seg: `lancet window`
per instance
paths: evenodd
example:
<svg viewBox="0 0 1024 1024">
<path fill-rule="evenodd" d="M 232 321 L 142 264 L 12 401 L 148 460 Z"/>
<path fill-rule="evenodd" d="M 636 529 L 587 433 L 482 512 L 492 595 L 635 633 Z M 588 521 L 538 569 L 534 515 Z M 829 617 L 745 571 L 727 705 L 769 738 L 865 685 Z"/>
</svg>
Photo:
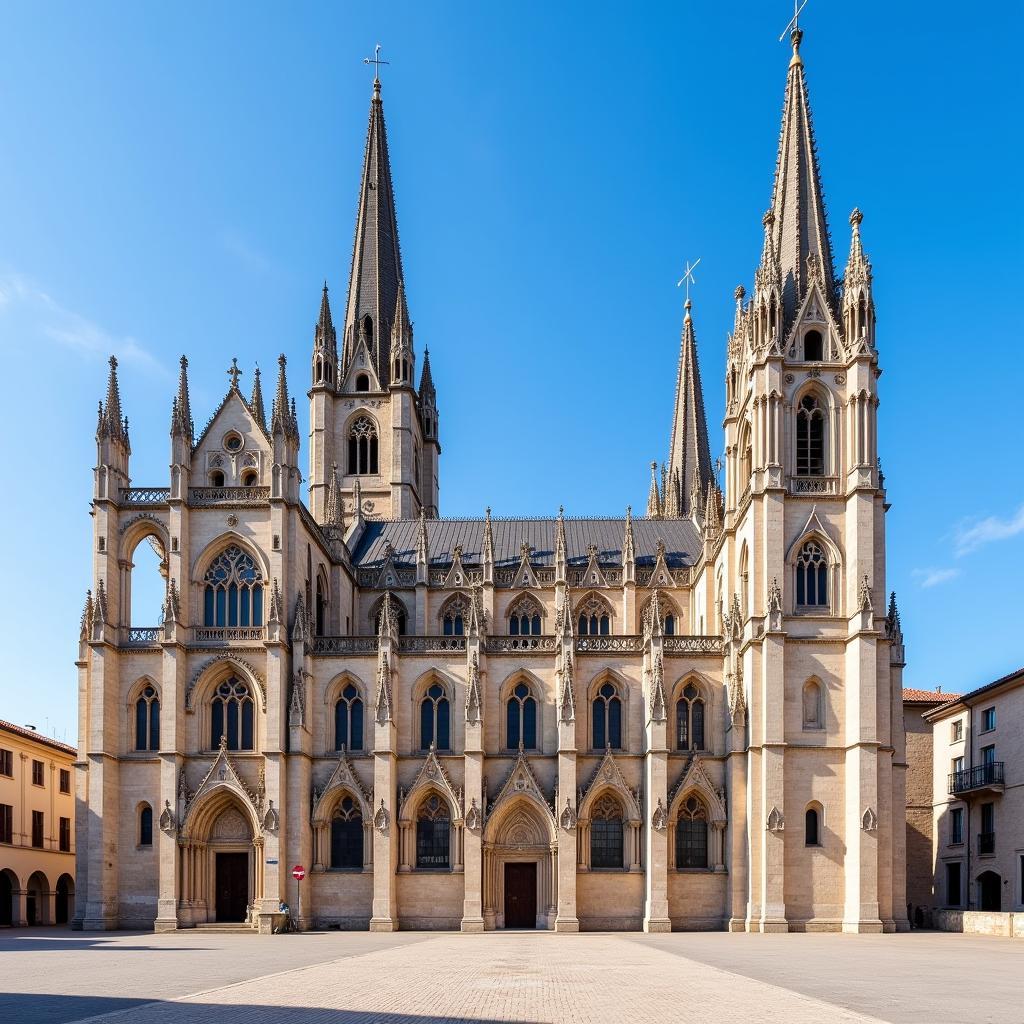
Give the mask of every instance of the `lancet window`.
<svg viewBox="0 0 1024 1024">
<path fill-rule="evenodd" d="M 800 608 L 827 608 L 829 603 L 828 596 L 828 569 L 826 553 L 820 543 L 815 540 L 809 540 L 801 548 L 796 561 L 796 605 Z"/>
<path fill-rule="evenodd" d="M 465 598 L 460 595 L 451 598 L 444 606 L 441 613 L 442 623 L 442 633 L 446 636 L 465 636 L 465 630 L 469 615 L 469 607 Z"/>
<path fill-rule="evenodd" d="M 160 702 L 155 688 L 148 684 L 142 691 L 135 703 L 135 750 L 140 751 L 155 751 L 160 749 Z"/>
<path fill-rule="evenodd" d="M 363 865 L 363 821 L 359 807 L 350 795 L 345 795 L 334 812 L 331 823 L 331 868 L 336 869 L 361 869 Z"/>
<path fill-rule="evenodd" d="M 591 814 L 590 831 L 591 868 L 623 868 L 624 841 L 623 814 L 621 804 L 609 793 L 600 797 L 595 803 Z"/>
<path fill-rule="evenodd" d="M 599 598 L 594 596 L 581 604 L 577 610 L 578 620 L 578 636 L 610 635 L 611 614 L 609 606 Z"/>
<path fill-rule="evenodd" d="M 444 869 L 450 867 L 450 844 L 451 822 L 449 810 L 443 799 L 438 794 L 430 794 L 419 808 L 416 831 L 416 867 L 422 869 Z"/>
<path fill-rule="evenodd" d="M 705 750 L 705 715 L 706 705 L 697 687 L 690 682 L 685 688 L 676 706 L 677 724 L 677 750 Z"/>
<path fill-rule="evenodd" d="M 443 687 L 437 683 L 433 683 L 427 690 L 420 704 L 420 743 L 421 749 L 428 750 L 433 743 L 437 750 L 450 750 L 450 703 Z"/>
<path fill-rule="evenodd" d="M 359 416 L 351 427 L 348 440 L 348 462 L 350 474 L 365 475 L 374 475 L 378 473 L 379 447 L 377 427 L 369 417 Z"/>
<path fill-rule="evenodd" d="M 610 682 L 606 682 L 597 691 L 592 704 L 592 723 L 593 741 L 592 745 L 594 749 L 603 749 L 607 747 L 618 749 L 622 747 L 622 701 L 616 686 Z"/>
<path fill-rule="evenodd" d="M 506 703 L 506 747 L 514 749 L 521 745 L 527 749 L 535 749 L 537 745 L 537 703 L 529 686 L 523 681 L 515 686 Z"/>
<path fill-rule="evenodd" d="M 249 554 L 236 545 L 231 545 L 215 558 L 204 577 L 204 625 L 220 627 L 261 626 L 263 618 L 263 583 L 261 570 Z"/>
<path fill-rule="evenodd" d="M 815 395 L 809 394 L 803 397 L 799 404 L 796 419 L 796 438 L 797 442 L 796 463 L 797 476 L 819 476 L 825 474 L 825 416 L 823 407 Z"/>
<path fill-rule="evenodd" d="M 343 749 L 359 751 L 363 749 L 364 713 L 364 706 L 358 690 L 352 683 L 347 683 L 335 705 L 335 750 Z"/>
<path fill-rule="evenodd" d="M 540 606 L 530 595 L 524 595 L 510 606 L 508 621 L 508 631 L 510 636 L 520 636 L 541 635 L 542 619 Z"/>
<path fill-rule="evenodd" d="M 226 738 L 227 750 L 254 750 L 254 703 L 247 684 L 232 676 L 219 685 L 215 692 L 211 709 L 211 748 L 219 746 L 222 736 Z"/>
<path fill-rule="evenodd" d="M 676 868 L 683 869 L 708 868 L 708 825 L 706 812 L 702 803 L 696 797 L 690 796 L 679 810 L 676 827 Z"/>
</svg>

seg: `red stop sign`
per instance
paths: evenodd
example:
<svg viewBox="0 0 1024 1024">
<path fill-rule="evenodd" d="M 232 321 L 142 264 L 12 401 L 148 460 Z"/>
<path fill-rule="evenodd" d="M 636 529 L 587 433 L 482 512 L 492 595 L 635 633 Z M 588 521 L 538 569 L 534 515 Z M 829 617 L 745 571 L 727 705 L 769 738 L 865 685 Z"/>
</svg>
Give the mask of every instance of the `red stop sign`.
<svg viewBox="0 0 1024 1024">
<path fill-rule="evenodd" d="M 296 864 L 292 870 L 292 875 L 298 882 L 304 879 L 306 873 L 304 867 L 300 864 Z"/>
</svg>

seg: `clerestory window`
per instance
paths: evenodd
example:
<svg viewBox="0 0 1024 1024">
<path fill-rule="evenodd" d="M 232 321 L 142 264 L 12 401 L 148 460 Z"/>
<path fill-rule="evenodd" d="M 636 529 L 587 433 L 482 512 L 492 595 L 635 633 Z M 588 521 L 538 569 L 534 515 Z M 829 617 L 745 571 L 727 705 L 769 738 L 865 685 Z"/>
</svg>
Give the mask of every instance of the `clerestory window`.
<svg viewBox="0 0 1024 1024">
<path fill-rule="evenodd" d="M 204 625 L 218 627 L 261 626 L 263 611 L 263 584 L 261 571 L 249 554 L 236 545 L 230 545 L 211 564 L 205 575 L 204 604 Z"/>
</svg>

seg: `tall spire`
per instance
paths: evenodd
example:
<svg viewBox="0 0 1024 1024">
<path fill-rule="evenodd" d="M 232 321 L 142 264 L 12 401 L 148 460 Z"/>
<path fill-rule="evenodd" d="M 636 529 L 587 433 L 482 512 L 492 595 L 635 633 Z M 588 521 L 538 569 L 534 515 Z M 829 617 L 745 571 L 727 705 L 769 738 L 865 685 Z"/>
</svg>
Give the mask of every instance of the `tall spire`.
<svg viewBox="0 0 1024 1024">
<path fill-rule="evenodd" d="M 254 378 L 250 406 L 254 416 L 261 428 L 266 432 L 267 426 L 265 408 L 261 384 L 261 373 L 258 364 L 254 370 Z"/>
<path fill-rule="evenodd" d="M 286 373 L 286 356 L 282 353 L 278 358 L 279 372 L 275 397 L 272 408 L 271 432 L 276 434 L 279 429 L 287 436 L 297 440 L 298 436 L 298 429 L 294 407 L 294 400 L 289 401 Z"/>
<path fill-rule="evenodd" d="M 116 357 L 111 356 L 109 362 L 110 367 L 105 402 L 100 405 L 99 417 L 97 431 L 97 439 L 107 437 L 122 444 L 126 449 L 129 445 L 127 427 L 127 419 L 123 417 L 121 404 L 117 371 L 118 363 Z"/>
<path fill-rule="evenodd" d="M 673 514 L 686 517 L 704 510 L 693 507 L 693 493 L 703 496 L 712 478 L 710 452 L 694 330 L 691 314 L 692 301 L 686 300 L 677 378 L 675 409 L 669 449 L 668 484 L 673 493 L 664 495 L 663 500 L 666 515 Z"/>
<path fill-rule="evenodd" d="M 187 373 L 188 361 L 183 354 L 180 359 L 179 386 L 172 407 L 171 435 L 187 438 L 190 444 L 194 441 L 194 430 L 190 407 L 189 390 Z"/>
<path fill-rule="evenodd" d="M 379 80 L 375 78 L 373 88 L 359 197 L 353 254 L 344 328 L 342 376 L 347 370 L 359 336 L 363 332 L 380 381 L 386 387 L 391 376 L 390 356 L 391 330 L 398 300 L 399 284 L 403 278 L 395 204 Z"/>
<path fill-rule="evenodd" d="M 789 64 L 771 209 L 771 244 L 780 267 L 783 305 L 783 333 L 788 332 L 799 306 L 806 294 L 811 272 L 809 260 L 819 268 L 826 301 L 835 309 L 834 268 L 803 61 L 798 50 L 804 34 L 796 27 L 791 36 L 793 54 Z"/>
</svg>

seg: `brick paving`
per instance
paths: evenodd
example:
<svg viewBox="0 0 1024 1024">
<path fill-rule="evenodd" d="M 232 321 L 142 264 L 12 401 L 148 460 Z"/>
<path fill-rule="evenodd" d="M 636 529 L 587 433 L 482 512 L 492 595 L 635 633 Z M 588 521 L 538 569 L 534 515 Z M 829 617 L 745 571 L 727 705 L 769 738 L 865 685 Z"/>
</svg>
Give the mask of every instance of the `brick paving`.
<svg viewBox="0 0 1024 1024">
<path fill-rule="evenodd" d="M 1019 968 L 1024 950 L 1019 942 L 938 934 L 901 936 L 777 936 L 496 933 L 474 936 L 445 933 L 336 933 L 273 937 L 132 933 L 115 935 L 7 932 L 0 943 L 0 1019 L 26 1024 L 128 1024 L 186 1024 L 216 1020 L 218 1024 L 445 1024 L 507 1021 L 582 1024 L 649 1020 L 811 1024 L 860 1022 L 1008 1024 L 1024 1020 L 1019 994 Z M 958 980 L 966 969 L 972 980 L 967 992 Z"/>
</svg>

